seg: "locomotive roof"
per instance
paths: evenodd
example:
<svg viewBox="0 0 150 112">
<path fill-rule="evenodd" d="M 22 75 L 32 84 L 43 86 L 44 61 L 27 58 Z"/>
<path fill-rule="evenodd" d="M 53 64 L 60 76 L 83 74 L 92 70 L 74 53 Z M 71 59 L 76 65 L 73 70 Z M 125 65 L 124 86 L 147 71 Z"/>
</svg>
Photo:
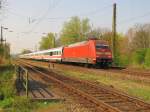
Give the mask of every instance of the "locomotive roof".
<svg viewBox="0 0 150 112">
<path fill-rule="evenodd" d="M 62 51 L 63 47 L 57 47 L 59 48 L 54 48 L 46 50 L 39 51 L 26 54 L 22 54 L 25 55 L 29 55 L 40 54 L 49 52 L 58 51 Z"/>
<path fill-rule="evenodd" d="M 91 40 L 88 40 L 88 41 L 84 41 L 75 43 L 67 46 L 65 47 L 71 47 L 83 45 L 87 43 L 89 41 Z M 108 45 L 108 42 L 103 40 L 95 40 L 97 45 L 98 44 Z"/>
<path fill-rule="evenodd" d="M 81 41 L 83 42 L 79 42 L 72 44 L 71 44 L 66 47 L 72 47 L 82 45 L 88 42 L 89 41 Z"/>
</svg>

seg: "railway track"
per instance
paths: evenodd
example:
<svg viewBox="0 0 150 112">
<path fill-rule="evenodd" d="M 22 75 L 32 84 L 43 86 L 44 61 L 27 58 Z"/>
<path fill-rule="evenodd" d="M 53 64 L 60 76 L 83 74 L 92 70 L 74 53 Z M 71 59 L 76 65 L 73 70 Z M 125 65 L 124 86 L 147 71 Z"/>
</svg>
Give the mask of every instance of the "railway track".
<svg viewBox="0 0 150 112">
<path fill-rule="evenodd" d="M 68 77 L 61 75 L 55 73 L 46 69 L 34 66 L 36 65 L 34 63 L 34 65 L 28 62 L 23 62 L 24 64 L 26 63 L 26 66 L 31 66 L 29 67 L 33 69 L 37 72 L 40 73 L 42 78 L 48 79 L 55 82 L 56 83 L 64 89 L 71 95 L 76 97 L 81 104 L 89 108 L 95 112 L 150 112 L 150 104 L 144 102 L 136 98 L 131 97 L 125 94 L 121 93 L 117 91 L 112 88 L 102 85 L 98 85 L 91 83 L 90 82 L 77 79 Z"/>
<path fill-rule="evenodd" d="M 124 73 L 125 74 L 137 76 L 142 77 L 150 77 L 150 72 L 145 72 L 135 71 L 127 69 L 121 69 L 123 70 L 117 69 L 111 68 L 113 69 L 110 69 L 107 71 L 119 73 Z"/>
<path fill-rule="evenodd" d="M 114 73 L 120 73 L 129 75 L 139 77 L 150 77 L 150 71 L 145 71 L 147 72 L 138 70 L 132 70 L 124 68 L 120 67 L 122 68 L 118 67 L 114 67 L 107 69 L 96 69 L 92 67 L 91 69 L 90 67 L 90 70 L 99 71 L 107 72 L 111 73 L 109 72 Z M 89 70 L 89 67 L 88 69 L 80 66 L 71 65 L 61 64 L 55 63 L 55 65 L 59 65 L 62 66 L 60 65 L 66 66 L 70 66 L 75 67 L 80 69 L 80 68 Z M 49 62 L 48 62 L 37 61 L 33 63 L 37 63 L 41 65 L 46 66 L 44 65 L 48 66 Z M 33 61 L 29 60 L 27 61 L 31 62 Z"/>
<path fill-rule="evenodd" d="M 31 69 L 39 76 L 46 81 L 50 81 L 52 84 L 52 82 L 56 84 L 56 82 L 63 91 L 65 88 L 65 92 L 70 95 L 74 97 L 77 101 L 78 100 L 79 103 L 88 109 L 92 112 L 104 112 L 102 111 L 110 112 L 120 112 L 118 111 L 114 111 L 112 108 L 111 111 L 109 111 L 110 108 L 107 109 L 105 106 L 103 108 L 99 108 L 99 104 L 96 104 L 98 103 L 94 100 L 84 95 L 85 94 L 80 91 L 62 82 L 58 80 L 53 77 L 49 76 L 48 77 L 46 72 L 45 74 L 42 70 L 42 73 L 41 70 L 37 70 L 40 68 L 35 68 L 34 66 L 27 64 L 21 62 L 21 64 L 19 61 L 20 64 L 29 69 Z M 101 103 L 101 107 L 103 106 Z"/>
<path fill-rule="evenodd" d="M 121 67 L 111 67 L 113 68 L 104 69 L 100 69 L 90 68 L 90 70 L 101 71 L 108 72 L 119 73 L 123 74 L 121 73 L 125 74 L 138 77 L 150 77 L 150 72 L 148 71 L 146 72 L 138 70 L 134 70 L 128 69 Z M 49 62 L 44 62 L 40 61 L 36 62 L 38 61 L 32 63 L 37 63 L 41 65 L 44 65 L 48 66 Z M 81 68 L 86 69 L 86 68 L 79 66 L 70 65 L 68 65 L 73 67 Z M 56 65 L 58 65 L 69 66 L 67 65 L 65 64 L 57 64 L 56 62 Z"/>
</svg>

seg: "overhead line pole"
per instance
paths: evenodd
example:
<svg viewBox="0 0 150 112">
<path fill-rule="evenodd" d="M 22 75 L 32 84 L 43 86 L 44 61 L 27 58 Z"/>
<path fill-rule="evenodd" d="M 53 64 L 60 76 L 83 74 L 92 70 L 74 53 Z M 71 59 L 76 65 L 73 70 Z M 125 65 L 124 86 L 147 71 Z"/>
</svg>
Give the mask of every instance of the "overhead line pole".
<svg viewBox="0 0 150 112">
<path fill-rule="evenodd" d="M 1 25 L 1 38 L 0 41 L 2 45 L 3 42 L 3 27 Z"/>
<path fill-rule="evenodd" d="M 112 23 L 112 34 L 113 32 L 112 39 L 112 49 L 113 53 L 112 51 L 113 55 L 113 58 L 116 59 L 116 3 L 114 3 L 113 6 L 113 16 L 112 20 L 113 18 Z"/>
</svg>

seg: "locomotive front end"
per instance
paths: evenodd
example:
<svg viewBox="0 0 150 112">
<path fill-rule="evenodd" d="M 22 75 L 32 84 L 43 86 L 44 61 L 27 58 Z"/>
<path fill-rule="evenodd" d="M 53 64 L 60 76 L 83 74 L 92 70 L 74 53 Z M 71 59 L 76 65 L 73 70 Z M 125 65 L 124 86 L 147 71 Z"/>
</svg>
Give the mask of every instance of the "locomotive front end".
<svg viewBox="0 0 150 112">
<path fill-rule="evenodd" d="M 109 46 L 106 42 L 98 41 L 97 40 L 95 45 L 96 51 L 96 63 L 104 66 L 111 65 L 112 61 L 112 54 L 111 50 Z"/>
</svg>

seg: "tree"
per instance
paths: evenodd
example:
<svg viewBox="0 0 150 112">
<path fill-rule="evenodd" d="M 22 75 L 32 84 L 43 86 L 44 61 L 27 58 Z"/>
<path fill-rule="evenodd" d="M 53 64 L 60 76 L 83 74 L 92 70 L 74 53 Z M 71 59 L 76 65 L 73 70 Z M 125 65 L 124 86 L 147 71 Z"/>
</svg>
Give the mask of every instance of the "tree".
<svg viewBox="0 0 150 112">
<path fill-rule="evenodd" d="M 106 28 L 102 28 L 98 27 L 100 28 L 96 28 L 91 31 L 88 35 L 94 37 L 98 38 L 98 39 L 107 41 L 109 44 L 111 48 L 112 34 L 112 33 L 110 29 Z"/>
<path fill-rule="evenodd" d="M 40 46 L 39 49 L 42 50 L 53 48 L 55 47 L 55 35 L 52 33 L 48 33 L 48 35 L 43 37 L 42 38 L 40 42 L 39 41 Z"/>
<path fill-rule="evenodd" d="M 65 22 L 63 27 L 62 32 L 60 36 L 60 38 L 61 44 L 66 45 L 73 43 L 82 41 L 86 39 L 86 35 L 90 30 L 89 20 L 87 18 L 82 20 L 81 21 L 79 17 L 72 17 L 70 21 L 69 22 Z"/>
<path fill-rule="evenodd" d="M 0 15 L 1 13 L 0 17 L 2 17 L 2 13 L 5 9 L 7 5 L 7 0 L 0 0 Z"/>
<path fill-rule="evenodd" d="M 144 58 L 145 63 L 144 63 L 146 67 L 150 67 L 150 49 L 147 49 L 145 56 L 145 60 Z"/>
<path fill-rule="evenodd" d="M 21 55 L 22 54 L 32 53 L 32 51 L 28 49 L 24 49 L 21 51 Z"/>
<path fill-rule="evenodd" d="M 0 0 L 0 9 L 4 9 L 3 8 L 6 4 L 6 0 Z"/>
<path fill-rule="evenodd" d="M 6 62 L 6 60 L 9 60 L 10 56 L 10 45 L 7 43 L 3 44 L 0 44 L 0 64 Z"/>
<path fill-rule="evenodd" d="M 141 65 L 149 66 L 149 62 L 150 64 L 149 60 L 150 60 L 149 56 L 148 56 L 150 52 L 149 53 L 150 43 L 150 24 L 138 24 L 128 30 L 127 34 L 125 35 L 128 37 L 129 43 L 129 54 L 131 58 L 130 59 L 131 64 L 135 66 L 135 65 L 138 66 L 136 65 L 140 66 L 138 65 L 142 66 Z"/>
<path fill-rule="evenodd" d="M 133 28 L 129 29 L 127 34 L 129 39 L 130 45 L 130 50 L 133 51 L 140 49 L 144 48 L 142 49 L 150 48 L 150 24 L 145 24 L 141 25 L 143 24 L 137 24 L 139 25 L 135 25 Z"/>
</svg>

